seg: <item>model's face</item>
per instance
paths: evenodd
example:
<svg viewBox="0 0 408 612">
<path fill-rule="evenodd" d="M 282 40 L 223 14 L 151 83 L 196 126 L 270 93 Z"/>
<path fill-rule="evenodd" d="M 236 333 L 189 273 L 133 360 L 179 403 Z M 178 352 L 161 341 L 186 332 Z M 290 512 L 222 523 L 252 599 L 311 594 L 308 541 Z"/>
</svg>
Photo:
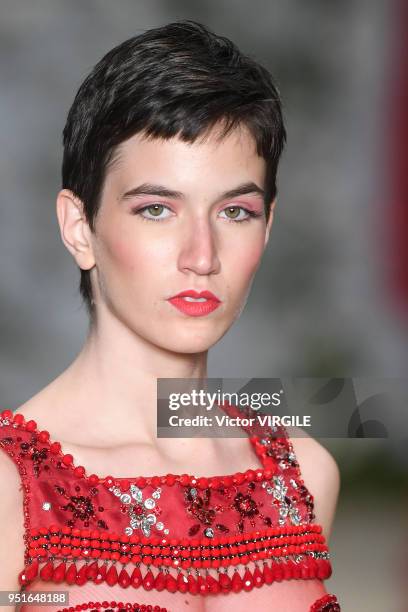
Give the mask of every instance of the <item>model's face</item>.
<svg viewBox="0 0 408 612">
<path fill-rule="evenodd" d="M 264 188 L 266 163 L 256 152 L 254 141 L 247 131 L 242 128 L 217 143 L 214 132 L 206 142 L 186 143 L 176 138 L 169 140 L 148 140 L 137 134 L 120 146 L 118 160 L 107 172 L 100 208 L 96 220 L 92 244 L 96 265 L 91 271 L 97 308 L 106 307 L 135 333 L 146 340 L 168 350 L 184 353 L 194 353 L 206 350 L 220 339 L 239 316 L 246 302 L 254 275 L 260 263 L 269 232 L 266 222 L 262 192 Z M 168 299 L 188 289 L 211 291 L 221 302 L 217 308 L 204 316 L 193 316 L 179 310 Z M 233 196 L 226 193 L 248 184 L 253 186 L 242 190 L 250 192 Z"/>
</svg>

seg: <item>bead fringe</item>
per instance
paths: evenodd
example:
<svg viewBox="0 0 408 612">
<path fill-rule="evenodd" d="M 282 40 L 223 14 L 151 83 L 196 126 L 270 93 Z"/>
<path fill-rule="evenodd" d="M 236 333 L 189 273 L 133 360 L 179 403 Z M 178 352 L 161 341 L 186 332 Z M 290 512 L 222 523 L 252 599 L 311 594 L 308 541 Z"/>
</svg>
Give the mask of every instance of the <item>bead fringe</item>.
<svg viewBox="0 0 408 612">
<path fill-rule="evenodd" d="M 203 575 L 197 569 L 195 573 L 179 571 L 175 576 L 166 568 L 164 572 L 160 569 L 155 576 L 149 567 L 143 574 L 139 566 L 135 567 L 130 575 L 124 566 L 119 572 L 115 563 L 101 563 L 97 561 L 83 564 L 79 569 L 73 561 L 47 560 L 40 569 L 38 560 L 35 560 L 22 571 L 19 576 L 19 581 L 21 585 L 30 584 L 38 575 L 42 581 L 48 582 L 74 584 L 81 586 L 90 581 L 96 584 L 106 583 L 110 586 L 119 585 L 124 588 L 132 587 L 137 588 L 141 587 L 148 591 L 154 589 L 159 591 L 166 590 L 172 593 L 177 592 L 204 595 L 233 592 L 248 591 L 276 581 L 291 579 L 310 579 L 317 578 L 323 581 L 331 576 L 331 565 L 328 559 L 308 557 L 297 563 L 291 560 L 268 563 L 264 561 L 262 568 L 257 565 L 252 572 L 247 568 L 242 577 L 236 568 L 232 576 L 228 575 L 228 570 L 222 571 L 218 570 L 218 579 L 208 572 Z"/>
</svg>

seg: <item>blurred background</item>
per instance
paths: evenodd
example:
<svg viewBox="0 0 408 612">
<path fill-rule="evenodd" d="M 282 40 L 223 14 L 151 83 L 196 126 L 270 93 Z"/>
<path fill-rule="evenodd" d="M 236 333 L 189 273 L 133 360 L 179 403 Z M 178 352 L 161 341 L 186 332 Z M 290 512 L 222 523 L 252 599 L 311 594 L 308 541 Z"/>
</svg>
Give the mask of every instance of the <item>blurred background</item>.
<svg viewBox="0 0 408 612">
<path fill-rule="evenodd" d="M 0 132 L 3 140 L 0 150 L 0 221 L 1 293 L 0 401 L 3 408 L 16 408 L 66 368 L 82 346 L 87 328 L 87 316 L 78 294 L 79 273 L 61 241 L 55 213 L 55 196 L 60 187 L 63 125 L 77 88 L 96 62 L 113 46 L 151 27 L 188 17 L 202 22 L 221 35 L 225 35 L 272 71 L 283 99 L 288 138 L 278 177 L 278 202 L 270 242 L 242 318 L 210 353 L 209 376 L 240 377 L 274 377 L 278 376 L 404 378 L 408 354 L 408 174 L 406 166 L 408 142 L 408 3 L 397 0 L 289 1 L 283 2 L 228 0 L 193 3 L 183 0 L 120 1 L 2 0 L 0 10 Z M 323 439 L 342 470 L 342 488 L 331 543 L 334 573 L 326 588 L 338 595 L 345 611 L 397 612 L 408 611 L 407 561 L 407 450 L 396 440 Z"/>
</svg>

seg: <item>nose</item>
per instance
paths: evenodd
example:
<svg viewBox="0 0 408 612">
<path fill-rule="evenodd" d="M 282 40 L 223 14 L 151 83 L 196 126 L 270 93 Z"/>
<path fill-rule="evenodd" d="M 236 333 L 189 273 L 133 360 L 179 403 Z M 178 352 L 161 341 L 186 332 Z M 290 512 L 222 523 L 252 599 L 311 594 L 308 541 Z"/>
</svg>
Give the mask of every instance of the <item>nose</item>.
<svg viewBox="0 0 408 612">
<path fill-rule="evenodd" d="M 192 219 L 188 228 L 183 228 L 186 232 L 183 239 L 178 261 L 179 269 L 183 272 L 187 272 L 191 271 L 199 275 L 206 275 L 219 273 L 220 267 L 220 262 L 217 250 L 217 238 L 211 224 L 210 219 Z"/>
</svg>

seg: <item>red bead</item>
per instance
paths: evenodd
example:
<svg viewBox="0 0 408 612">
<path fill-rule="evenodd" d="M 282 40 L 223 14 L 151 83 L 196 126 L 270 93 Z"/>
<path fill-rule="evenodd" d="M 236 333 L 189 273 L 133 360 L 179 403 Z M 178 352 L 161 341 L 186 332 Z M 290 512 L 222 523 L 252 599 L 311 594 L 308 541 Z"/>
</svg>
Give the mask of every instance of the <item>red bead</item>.
<svg viewBox="0 0 408 612">
<path fill-rule="evenodd" d="M 273 573 L 271 568 L 266 564 L 265 566 L 264 564 L 263 575 L 265 583 L 265 584 L 269 585 L 273 583 L 274 579 Z"/>
<path fill-rule="evenodd" d="M 115 565 L 111 565 L 111 566 L 108 571 L 107 571 L 105 580 L 108 585 L 110 586 L 114 586 L 118 581 L 118 576 L 117 571 Z"/>
<path fill-rule="evenodd" d="M 243 579 L 243 590 L 248 591 L 252 590 L 253 586 L 254 586 L 253 577 L 251 573 L 248 568 L 247 568 L 244 574 Z"/>
<path fill-rule="evenodd" d="M 38 440 L 42 443 L 43 443 L 47 442 L 50 436 L 49 432 L 45 430 L 41 431 L 40 431 L 38 435 Z"/>
<path fill-rule="evenodd" d="M 154 582 L 154 586 L 156 590 L 160 591 L 164 590 L 164 589 L 166 585 L 166 576 L 160 571 L 157 575 Z"/>
<path fill-rule="evenodd" d="M 237 570 L 235 570 L 231 582 L 232 591 L 236 593 L 240 592 L 242 590 L 243 586 L 242 580 Z"/>
<path fill-rule="evenodd" d="M 176 476 L 172 474 L 167 474 L 165 478 L 165 481 L 168 486 L 172 486 L 175 484 L 176 480 Z"/>
<path fill-rule="evenodd" d="M 233 483 L 239 485 L 243 483 L 245 479 L 245 474 L 238 472 L 233 476 Z"/>
<path fill-rule="evenodd" d="M 209 487 L 212 489 L 217 489 L 219 488 L 221 483 L 221 479 L 218 477 L 211 477 L 209 480 Z"/>
<path fill-rule="evenodd" d="M 258 588 L 262 586 L 265 582 L 263 575 L 258 566 L 254 569 L 253 576 L 253 583 L 256 588 Z"/>
<path fill-rule="evenodd" d="M 118 579 L 118 583 L 121 587 L 126 588 L 130 585 L 130 578 L 125 568 L 123 568 L 120 573 Z"/>
<path fill-rule="evenodd" d="M 99 480 L 99 477 L 95 474 L 91 474 L 88 478 L 88 482 L 92 485 L 94 485 L 98 484 Z"/>
<path fill-rule="evenodd" d="M 197 487 L 202 490 L 207 488 L 208 486 L 208 482 L 207 478 L 202 477 L 200 478 L 199 478 L 197 483 Z"/>
<path fill-rule="evenodd" d="M 74 470 L 74 475 L 79 478 L 83 477 L 85 473 L 85 468 L 82 466 L 76 466 Z M 64 458 L 63 461 L 64 463 Z"/>
<path fill-rule="evenodd" d="M 193 575 L 189 574 L 187 579 L 188 581 L 188 589 L 189 593 L 194 595 L 198 593 L 198 586 L 196 581 Z"/>
<path fill-rule="evenodd" d="M 219 593 L 221 589 L 219 582 L 210 574 L 207 574 L 206 580 L 208 587 L 210 593 L 215 594 Z"/>
<path fill-rule="evenodd" d="M 8 409 L 6 409 L 1 412 L 1 417 L 4 419 L 11 419 L 13 415 L 12 411 Z"/>
<path fill-rule="evenodd" d="M 104 563 L 99 566 L 97 575 L 96 576 L 93 581 L 96 584 L 100 584 L 105 581 L 106 574 L 107 572 L 107 567 Z"/>
<path fill-rule="evenodd" d="M 143 579 L 143 586 L 145 589 L 146 590 L 151 590 L 154 586 L 154 578 L 152 573 L 151 570 L 149 570 Z"/>
<path fill-rule="evenodd" d="M 165 585 L 166 583 L 166 588 L 169 592 L 174 593 L 178 590 L 178 585 L 176 579 L 170 574 L 169 573 L 166 577 Z"/>
<path fill-rule="evenodd" d="M 182 593 L 186 593 L 188 589 L 188 581 L 186 576 L 181 572 L 180 572 L 177 579 L 177 587 L 178 591 Z"/>
<path fill-rule="evenodd" d="M 227 592 L 231 591 L 231 581 L 229 577 L 226 573 L 221 573 L 219 577 L 219 582 L 221 589 L 223 592 Z"/>
<path fill-rule="evenodd" d="M 36 430 L 37 426 L 37 424 L 34 420 L 30 420 L 26 422 L 25 427 L 26 431 L 32 432 Z"/>
<path fill-rule="evenodd" d="M 68 465 L 72 464 L 73 460 L 73 456 L 71 454 L 67 453 L 68 454 L 64 454 L 62 458 L 62 463 L 64 463 L 64 465 Z"/>
<path fill-rule="evenodd" d="M 75 563 L 72 563 L 66 572 L 65 579 L 66 582 L 71 585 L 75 584 L 77 573 L 77 569 Z"/>
<path fill-rule="evenodd" d="M 82 565 L 78 572 L 76 577 L 75 584 L 79 585 L 80 586 L 84 585 L 87 581 L 87 569 L 88 569 L 86 564 Z"/>
<path fill-rule="evenodd" d="M 245 478 L 247 482 L 250 482 L 254 480 L 255 478 L 255 471 L 253 470 L 247 470 L 245 474 Z"/>
<path fill-rule="evenodd" d="M 50 445 L 50 449 L 51 453 L 56 455 L 60 453 L 61 449 L 61 446 L 59 442 L 54 442 Z"/>
<path fill-rule="evenodd" d="M 65 562 L 61 562 L 55 569 L 53 573 L 53 582 L 58 583 L 62 582 L 64 580 L 65 576 L 66 566 Z"/>
<path fill-rule="evenodd" d="M 18 413 L 16 414 L 15 414 L 13 418 L 13 422 L 19 425 L 20 425 L 24 424 L 25 420 L 24 416 L 22 414 Z M 10 412 L 9 410 L 8 412 Z"/>
<path fill-rule="evenodd" d="M 132 573 L 131 578 L 131 585 L 136 588 L 140 587 L 143 581 L 140 569 L 139 567 L 135 567 L 135 568 Z"/>
<path fill-rule="evenodd" d="M 179 481 L 182 486 L 188 486 L 190 482 L 190 476 L 186 474 L 182 474 L 179 478 Z"/>
<path fill-rule="evenodd" d="M 104 479 L 103 484 L 104 486 L 109 489 L 110 487 L 114 485 L 114 480 L 112 476 L 108 476 Z"/>
<path fill-rule="evenodd" d="M 119 488 L 120 488 L 122 492 L 126 492 L 129 488 L 130 485 L 129 480 L 121 480 L 119 483 Z"/>
<path fill-rule="evenodd" d="M 86 577 L 87 575 L 87 580 L 91 580 L 93 581 L 96 577 L 98 573 L 98 565 L 97 561 L 93 562 L 87 566 L 87 570 Z"/>
<path fill-rule="evenodd" d="M 53 573 L 54 569 L 52 561 L 48 561 L 42 568 L 40 571 L 40 576 L 43 581 L 47 581 L 51 580 Z"/>
</svg>

